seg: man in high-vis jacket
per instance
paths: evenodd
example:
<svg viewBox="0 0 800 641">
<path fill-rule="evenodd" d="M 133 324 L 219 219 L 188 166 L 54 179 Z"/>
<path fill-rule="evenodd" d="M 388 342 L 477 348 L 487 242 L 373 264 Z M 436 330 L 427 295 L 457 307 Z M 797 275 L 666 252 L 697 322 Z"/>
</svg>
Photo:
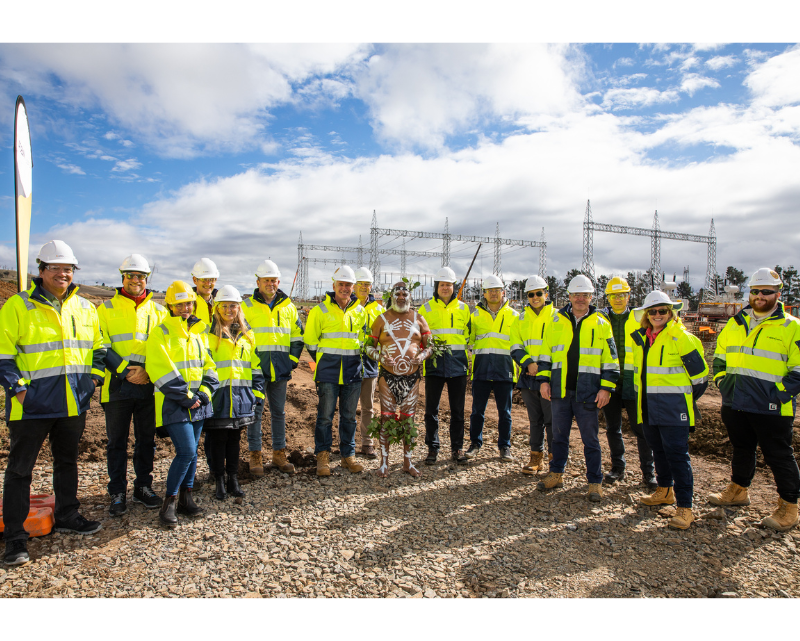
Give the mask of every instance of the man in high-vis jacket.
<svg viewBox="0 0 800 641">
<path fill-rule="evenodd" d="M 18 565 L 28 562 L 27 542 L 28 534 L 23 526 L 29 512 L 32 474 L 42 443 L 48 437 L 53 457 L 53 487 L 55 495 L 55 531 L 85 535 L 101 530 L 101 523 L 87 520 L 79 513 L 78 486 L 78 446 L 85 427 L 86 414 L 95 388 L 103 383 L 105 350 L 96 309 L 90 302 L 77 295 L 78 287 L 71 282 L 78 262 L 69 246 L 61 240 L 53 240 L 42 246 L 37 258 L 39 276 L 28 290 L 12 296 L 0 310 L 0 378 L 6 394 L 6 422 L 8 426 L 10 446 L 3 485 L 3 510 L 6 565 Z"/>
<path fill-rule="evenodd" d="M 216 264 L 210 259 L 204 257 L 195 263 L 191 273 L 194 285 L 193 289 L 197 295 L 197 303 L 195 308 L 194 315 L 205 323 L 206 331 L 210 328 L 213 309 L 214 299 L 217 293 L 215 285 L 220 275 Z"/>
<path fill-rule="evenodd" d="M 449 267 L 442 267 L 435 276 L 433 298 L 420 308 L 419 313 L 427 322 L 433 336 L 446 342 L 451 352 L 438 356 L 435 363 L 429 358 L 424 362 L 425 392 L 425 443 L 428 448 L 428 454 L 425 463 L 430 466 L 436 462 L 440 446 L 439 435 L 439 407 L 443 389 L 447 386 L 450 413 L 449 430 L 451 459 L 459 465 L 468 462 L 463 449 L 465 422 L 464 418 L 465 402 L 469 367 L 466 349 L 471 327 L 471 315 L 468 305 L 457 299 L 455 272 Z"/>
<path fill-rule="evenodd" d="M 370 330 L 366 326 L 367 314 L 352 291 L 357 280 L 351 267 L 344 265 L 335 271 L 333 277 L 333 291 L 327 292 L 324 300 L 309 312 L 304 337 L 306 347 L 315 364 L 314 375 L 319 400 L 315 431 L 315 454 L 317 458 L 317 476 L 330 476 L 330 456 L 332 444 L 332 424 L 338 400 L 339 406 L 339 435 L 341 459 L 341 466 L 353 473 L 363 472 L 364 467 L 355 461 L 356 412 L 361 388 L 361 338 Z"/>
<path fill-rule="evenodd" d="M 105 414 L 107 438 L 107 468 L 109 476 L 108 490 L 111 500 L 109 511 L 111 516 L 119 516 L 127 512 L 126 492 L 127 486 L 127 450 L 131 419 L 134 426 L 134 445 L 133 464 L 135 476 L 132 501 L 151 509 L 160 507 L 162 502 L 152 489 L 156 430 L 154 387 L 145 370 L 145 345 L 150 332 L 158 326 L 167 315 L 166 309 L 152 299 L 153 292 L 145 287 L 151 271 L 146 259 L 141 254 L 132 254 L 124 259 L 120 267 L 122 283 L 112 298 L 99 306 L 98 312 L 100 327 L 105 340 L 106 354 L 106 372 L 100 398 Z"/>
<path fill-rule="evenodd" d="M 472 314 L 469 341 L 473 351 L 472 384 L 473 403 L 470 419 L 470 446 L 465 455 L 469 460 L 477 456 L 483 442 L 482 435 L 485 418 L 485 412 L 490 394 L 494 392 L 498 415 L 498 447 L 501 461 L 508 462 L 513 461 L 510 438 L 512 425 L 511 411 L 513 388 L 517 378 L 516 366 L 511 356 L 511 329 L 518 315 L 505 298 L 504 282 L 497 275 L 490 275 L 482 282 L 483 296 Z"/>
<path fill-rule="evenodd" d="M 295 474 L 295 467 L 286 458 L 285 409 L 288 382 L 299 363 L 299 358 L 303 348 L 303 328 L 294 303 L 279 287 L 281 274 L 276 264 L 269 259 L 259 264 L 255 272 L 257 286 L 252 295 L 243 302 L 242 310 L 255 335 L 256 347 L 265 381 L 264 394 L 269 405 L 271 429 L 272 465 L 283 473 Z M 255 476 L 263 476 L 261 421 L 266 402 L 261 398 L 255 409 L 255 420 L 247 427 L 248 447 L 250 454 L 250 471 Z"/>
<path fill-rule="evenodd" d="M 768 268 L 761 268 L 754 273 L 749 282 L 749 305 L 729 320 L 718 337 L 713 364 L 714 380 L 722 395 L 721 415 L 733 447 L 731 481 L 723 492 L 710 494 L 709 502 L 725 506 L 750 505 L 748 489 L 754 477 L 756 465 L 756 448 L 760 447 L 766 463 L 772 471 L 778 492 L 778 507 L 770 516 L 762 520 L 762 525 L 778 531 L 787 531 L 798 524 L 798 499 L 800 495 L 800 474 L 794 453 L 792 439 L 797 395 L 800 391 L 800 320 L 786 313 L 780 298 L 783 283 L 778 273 Z"/>
<path fill-rule="evenodd" d="M 547 476 L 537 485 L 538 489 L 545 490 L 563 486 L 563 474 L 569 452 L 569 437 L 572 420 L 576 420 L 584 446 L 588 485 L 587 499 L 597 502 L 603 498 L 601 450 L 598 437 L 599 431 L 598 410 L 607 405 L 619 377 L 619 365 L 616 348 L 610 324 L 591 303 L 595 287 L 586 275 L 577 275 L 568 283 L 569 304 L 560 310 L 546 330 L 538 361 L 541 397 L 552 401 L 553 431 L 553 455 Z"/>
</svg>

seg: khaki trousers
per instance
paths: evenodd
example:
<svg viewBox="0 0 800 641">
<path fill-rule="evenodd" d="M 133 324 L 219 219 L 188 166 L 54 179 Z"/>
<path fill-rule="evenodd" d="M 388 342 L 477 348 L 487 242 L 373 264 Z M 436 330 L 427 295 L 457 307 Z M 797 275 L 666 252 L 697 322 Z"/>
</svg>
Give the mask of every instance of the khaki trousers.
<svg viewBox="0 0 800 641">
<path fill-rule="evenodd" d="M 374 416 L 374 398 L 378 379 L 375 377 L 362 379 L 360 396 L 359 401 L 361 409 L 361 439 L 362 447 L 373 446 L 373 441 L 368 434 L 368 427 Z"/>
</svg>

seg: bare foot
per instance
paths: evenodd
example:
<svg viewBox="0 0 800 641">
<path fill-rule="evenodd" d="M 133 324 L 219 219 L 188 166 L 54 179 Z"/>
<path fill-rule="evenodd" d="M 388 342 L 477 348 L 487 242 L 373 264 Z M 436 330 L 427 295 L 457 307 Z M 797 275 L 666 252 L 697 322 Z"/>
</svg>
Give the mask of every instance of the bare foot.
<svg viewBox="0 0 800 641">
<path fill-rule="evenodd" d="M 388 461 L 382 463 L 375 471 L 376 476 L 380 478 L 388 478 Z"/>
<path fill-rule="evenodd" d="M 409 461 L 405 461 L 403 469 L 403 472 L 410 474 L 413 478 L 417 478 L 421 476 L 421 472 L 411 463 Z"/>
</svg>

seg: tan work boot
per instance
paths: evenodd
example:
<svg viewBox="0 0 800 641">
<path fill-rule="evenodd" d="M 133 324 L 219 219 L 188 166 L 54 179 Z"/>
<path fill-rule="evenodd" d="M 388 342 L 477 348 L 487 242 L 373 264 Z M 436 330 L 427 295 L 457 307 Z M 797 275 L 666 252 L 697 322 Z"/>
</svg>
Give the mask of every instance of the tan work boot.
<svg viewBox="0 0 800 641">
<path fill-rule="evenodd" d="M 317 464 L 316 476 L 331 476 L 331 471 L 329 463 L 330 452 L 326 451 L 316 454 Z"/>
<path fill-rule="evenodd" d="M 262 460 L 262 455 L 261 451 L 250 451 L 250 473 L 255 477 L 264 477 L 264 470 Z"/>
<path fill-rule="evenodd" d="M 284 473 L 291 474 L 295 474 L 295 466 L 287 461 L 285 449 L 280 450 L 274 450 L 272 457 L 272 465 Z"/>
<path fill-rule="evenodd" d="M 640 497 L 640 503 L 648 506 L 663 505 L 671 505 L 676 502 L 673 487 L 659 487 L 651 494 Z"/>
<path fill-rule="evenodd" d="M 540 490 L 551 490 L 550 489 L 563 487 L 563 474 L 561 473 L 549 472 L 542 480 L 537 483 L 537 489 Z"/>
<path fill-rule="evenodd" d="M 711 504 L 723 506 L 735 506 L 750 505 L 750 500 L 748 494 L 748 489 L 731 481 L 723 492 L 710 494 L 708 499 Z"/>
<path fill-rule="evenodd" d="M 676 508 L 676 514 L 672 517 L 668 523 L 668 526 L 677 529 L 687 529 L 695 519 L 691 508 L 681 507 Z"/>
<path fill-rule="evenodd" d="M 788 502 L 779 497 L 777 509 L 770 516 L 763 519 L 761 525 L 775 530 L 784 532 L 799 524 L 800 520 L 798 516 L 798 504 Z"/>
<path fill-rule="evenodd" d="M 522 468 L 522 473 L 525 474 L 532 475 L 539 471 L 541 467 L 543 459 L 543 452 L 532 451 L 530 454 L 530 459 L 529 463 Z"/>
<path fill-rule="evenodd" d="M 589 483 L 587 490 L 587 497 L 589 501 L 595 502 L 599 502 L 603 497 L 603 491 L 600 483 Z"/>
<path fill-rule="evenodd" d="M 363 471 L 364 467 L 357 462 L 354 455 L 347 457 L 343 457 L 341 460 L 341 466 L 346 469 L 351 473 L 359 473 Z"/>
</svg>

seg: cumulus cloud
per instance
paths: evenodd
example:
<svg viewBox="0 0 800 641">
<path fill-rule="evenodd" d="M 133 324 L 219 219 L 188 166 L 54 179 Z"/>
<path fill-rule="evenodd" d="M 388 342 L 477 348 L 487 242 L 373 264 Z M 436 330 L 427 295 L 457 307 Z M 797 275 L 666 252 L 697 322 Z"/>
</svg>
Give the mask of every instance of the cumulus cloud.
<svg viewBox="0 0 800 641">
<path fill-rule="evenodd" d="M 749 74 L 743 83 L 750 89 L 755 103 L 772 107 L 795 104 L 800 102 L 800 83 L 796 82 L 800 75 L 800 46 L 794 46 L 784 53 L 772 57 L 760 64 Z"/>
<path fill-rule="evenodd" d="M 688 73 L 683 76 L 680 89 L 691 96 L 699 90 L 706 87 L 718 88 L 720 85 L 718 81 L 714 79 L 694 73 Z"/>
<path fill-rule="evenodd" d="M 738 58 L 734 55 L 728 55 L 726 56 L 715 56 L 705 61 L 705 65 L 714 71 L 718 71 L 721 69 L 734 66 L 739 62 Z"/>
<path fill-rule="evenodd" d="M 117 161 L 115 165 L 111 171 L 116 172 L 125 172 L 132 171 L 141 167 L 142 165 L 137 159 L 133 158 L 129 158 L 129 159 Z"/>
<path fill-rule="evenodd" d="M 73 164 L 65 163 L 61 163 L 56 165 L 67 174 L 85 175 L 85 172 L 78 166 Z"/>
<path fill-rule="evenodd" d="M 642 108 L 662 103 L 677 102 L 680 97 L 678 92 L 672 89 L 663 91 L 649 87 L 644 87 L 640 88 L 616 88 L 608 90 L 604 95 L 603 107 L 611 110 Z"/>
</svg>

